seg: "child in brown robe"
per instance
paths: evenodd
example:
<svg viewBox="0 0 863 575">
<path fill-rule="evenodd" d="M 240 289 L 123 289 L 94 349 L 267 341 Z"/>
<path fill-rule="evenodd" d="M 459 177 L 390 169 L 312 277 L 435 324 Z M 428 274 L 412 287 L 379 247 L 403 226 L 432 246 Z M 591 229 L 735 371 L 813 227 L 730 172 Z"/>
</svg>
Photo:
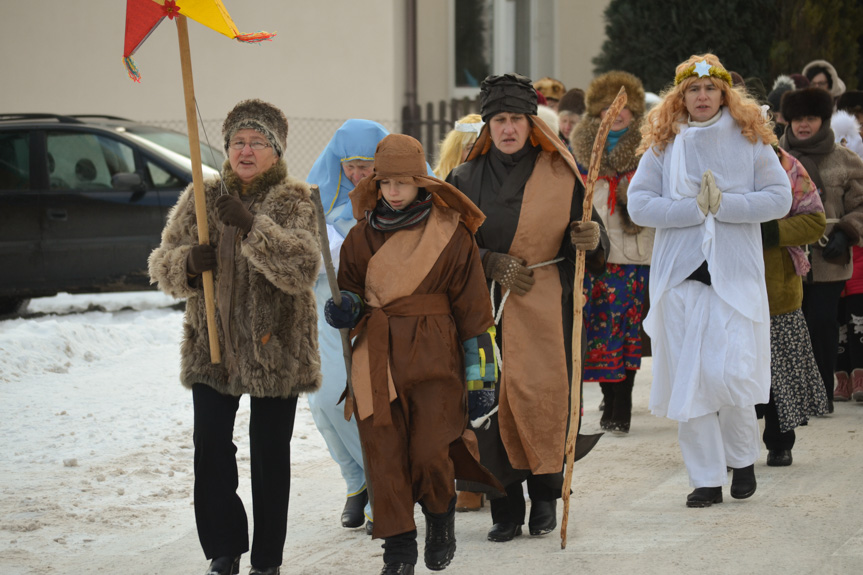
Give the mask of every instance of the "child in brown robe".
<svg viewBox="0 0 863 575">
<path fill-rule="evenodd" d="M 384 574 L 412 574 L 417 560 L 416 526 L 413 517 L 414 504 L 419 501 L 426 519 L 425 566 L 440 571 L 452 561 L 456 546 L 454 532 L 455 477 L 468 478 L 502 488 L 467 449 L 464 436 L 469 420 L 484 416 L 492 407 L 497 369 L 492 345 L 494 329 L 485 276 L 473 234 L 485 217 L 458 189 L 427 174 L 422 144 L 407 135 L 389 135 L 380 142 L 375 153 L 375 173 L 361 181 L 350 195 L 357 223 L 342 245 L 338 282 L 343 295 L 341 307 L 327 301 L 326 320 L 335 328 L 353 327 L 354 344 L 352 374 L 354 393 L 352 412 L 356 416 L 372 489 L 375 538 L 384 538 Z"/>
</svg>

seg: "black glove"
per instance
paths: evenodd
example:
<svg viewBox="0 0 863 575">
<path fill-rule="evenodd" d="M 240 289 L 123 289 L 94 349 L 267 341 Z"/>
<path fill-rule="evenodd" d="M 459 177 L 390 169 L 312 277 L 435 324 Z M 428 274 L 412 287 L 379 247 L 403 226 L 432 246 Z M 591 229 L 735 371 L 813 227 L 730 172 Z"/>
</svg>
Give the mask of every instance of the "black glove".
<svg viewBox="0 0 863 575">
<path fill-rule="evenodd" d="M 193 247 L 188 254 L 186 263 L 187 273 L 197 276 L 205 271 L 216 269 L 217 261 L 216 251 L 214 247 L 208 244 L 201 244 Z"/>
<path fill-rule="evenodd" d="M 533 271 L 526 267 L 524 261 L 506 254 L 489 251 L 483 259 L 484 270 L 487 278 L 495 281 L 505 289 L 509 289 L 517 295 L 522 296 L 532 289 L 534 282 Z"/>
<path fill-rule="evenodd" d="M 219 220 L 226 225 L 237 227 L 245 236 L 252 227 L 253 217 L 252 213 L 244 206 L 241 200 L 237 197 L 225 194 L 221 196 L 216 200 L 215 205 Z"/>
<path fill-rule="evenodd" d="M 834 260 L 842 257 L 846 255 L 849 247 L 848 237 L 843 231 L 836 229 L 822 251 L 822 255 L 825 260 Z"/>
<path fill-rule="evenodd" d="M 341 290 L 342 299 L 338 307 L 330 297 L 325 304 L 325 320 L 331 326 L 338 329 L 354 327 L 363 309 L 363 303 L 361 298 L 353 292 Z"/>
<path fill-rule="evenodd" d="M 468 407 L 470 420 L 475 420 L 488 414 L 492 409 L 494 405 L 495 395 L 495 389 L 483 388 L 468 391 Z"/>
</svg>

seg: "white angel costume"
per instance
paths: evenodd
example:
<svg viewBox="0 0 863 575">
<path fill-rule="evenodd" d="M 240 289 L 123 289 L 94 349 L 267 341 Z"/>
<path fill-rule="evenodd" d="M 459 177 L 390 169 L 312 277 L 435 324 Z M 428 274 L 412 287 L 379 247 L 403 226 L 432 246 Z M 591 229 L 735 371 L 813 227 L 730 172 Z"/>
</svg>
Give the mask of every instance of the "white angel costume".
<svg viewBox="0 0 863 575">
<path fill-rule="evenodd" d="M 681 124 L 679 134 L 661 151 L 647 150 L 629 186 L 629 213 L 635 224 L 656 228 L 649 285 L 651 309 L 643 325 L 653 344 L 653 379 L 649 407 L 652 413 L 679 421 L 679 440 L 693 487 L 715 487 L 727 483 L 726 466 L 739 469 L 755 462 L 761 445 L 754 404 L 768 402 L 770 385 L 770 327 L 759 222 L 781 218 L 789 212 L 792 198 L 789 180 L 770 145 L 750 142 L 725 107 L 708 122 Z M 696 202 L 703 174 L 710 169 L 722 194 L 718 211 L 704 215 Z M 687 279 L 706 261 L 710 284 Z"/>
</svg>

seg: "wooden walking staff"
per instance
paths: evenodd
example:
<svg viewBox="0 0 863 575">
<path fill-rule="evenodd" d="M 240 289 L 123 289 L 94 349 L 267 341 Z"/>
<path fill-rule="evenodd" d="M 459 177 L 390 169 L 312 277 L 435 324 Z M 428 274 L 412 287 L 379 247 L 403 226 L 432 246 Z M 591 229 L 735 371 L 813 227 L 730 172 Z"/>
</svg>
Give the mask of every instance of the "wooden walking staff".
<svg viewBox="0 0 863 575">
<path fill-rule="evenodd" d="M 561 523 L 561 549 L 565 549 L 567 540 L 567 530 L 571 487 L 575 450 L 575 442 L 580 419 L 581 399 L 581 335 L 583 319 L 583 306 L 576 300 L 573 313 L 572 350 L 572 371 L 570 395 L 571 409 L 565 454 L 566 468 L 562 491 L 563 507 L 563 515 Z M 602 156 L 608 134 L 613 123 L 627 102 L 626 90 L 622 86 L 601 122 L 592 148 L 583 204 L 582 223 L 591 221 L 594 189 L 598 174 Z M 574 296 L 582 295 L 586 255 L 584 250 L 577 250 L 574 285 Z"/>
<path fill-rule="evenodd" d="M 271 39 L 275 34 L 264 32 L 240 34 L 221 0 L 181 0 L 181 5 L 177 5 L 177 0 L 127 0 L 126 27 L 124 50 L 124 63 L 129 77 L 136 82 L 141 82 L 141 77 L 131 57 L 160 23 L 166 18 L 177 21 L 177 26 L 190 150 L 199 244 L 210 243 L 203 185 L 203 176 L 189 42 L 187 21 L 188 17 L 230 38 L 246 43 L 255 43 Z M 202 275 L 211 361 L 215 364 L 221 361 L 215 318 L 213 271 L 205 271 Z"/>
<path fill-rule="evenodd" d="M 320 244 L 329 286 L 334 304 L 340 306 L 342 298 L 330 252 L 325 213 L 318 186 L 313 184 L 310 188 L 312 201 L 314 205 L 317 218 Z M 352 344 L 350 338 L 350 329 L 342 327 L 339 331 L 341 336 L 344 362 L 346 369 L 346 385 L 351 398 L 354 399 L 354 393 L 351 376 L 352 366 Z M 361 448 L 366 485 L 369 501 L 373 506 L 373 494 L 365 450 L 360 442 Z"/>
<path fill-rule="evenodd" d="M 192 171 L 196 218 L 199 244 L 209 244 L 209 234 L 203 180 L 202 162 L 195 100 L 187 22 L 185 16 L 176 16 L 186 113 Z M 221 356 L 215 318 L 215 308 L 213 274 L 212 269 L 202 272 L 202 277 L 211 363 L 216 364 L 221 363 Z"/>
</svg>

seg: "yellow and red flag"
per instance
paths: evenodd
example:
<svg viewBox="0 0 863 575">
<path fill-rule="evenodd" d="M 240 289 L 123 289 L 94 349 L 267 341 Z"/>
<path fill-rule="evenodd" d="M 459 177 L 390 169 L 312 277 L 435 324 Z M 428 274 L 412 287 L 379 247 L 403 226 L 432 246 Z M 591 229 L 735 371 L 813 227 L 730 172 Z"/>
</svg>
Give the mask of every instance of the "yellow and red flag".
<svg viewBox="0 0 863 575">
<path fill-rule="evenodd" d="M 275 34 L 260 31 L 248 34 L 241 34 L 232 20 L 221 0 L 127 0 L 125 45 L 124 50 L 124 63 L 131 79 L 140 83 L 140 75 L 131 57 L 138 49 L 165 17 L 173 19 L 178 15 L 186 16 L 228 37 L 242 42 L 253 43 L 271 39 Z"/>
</svg>

